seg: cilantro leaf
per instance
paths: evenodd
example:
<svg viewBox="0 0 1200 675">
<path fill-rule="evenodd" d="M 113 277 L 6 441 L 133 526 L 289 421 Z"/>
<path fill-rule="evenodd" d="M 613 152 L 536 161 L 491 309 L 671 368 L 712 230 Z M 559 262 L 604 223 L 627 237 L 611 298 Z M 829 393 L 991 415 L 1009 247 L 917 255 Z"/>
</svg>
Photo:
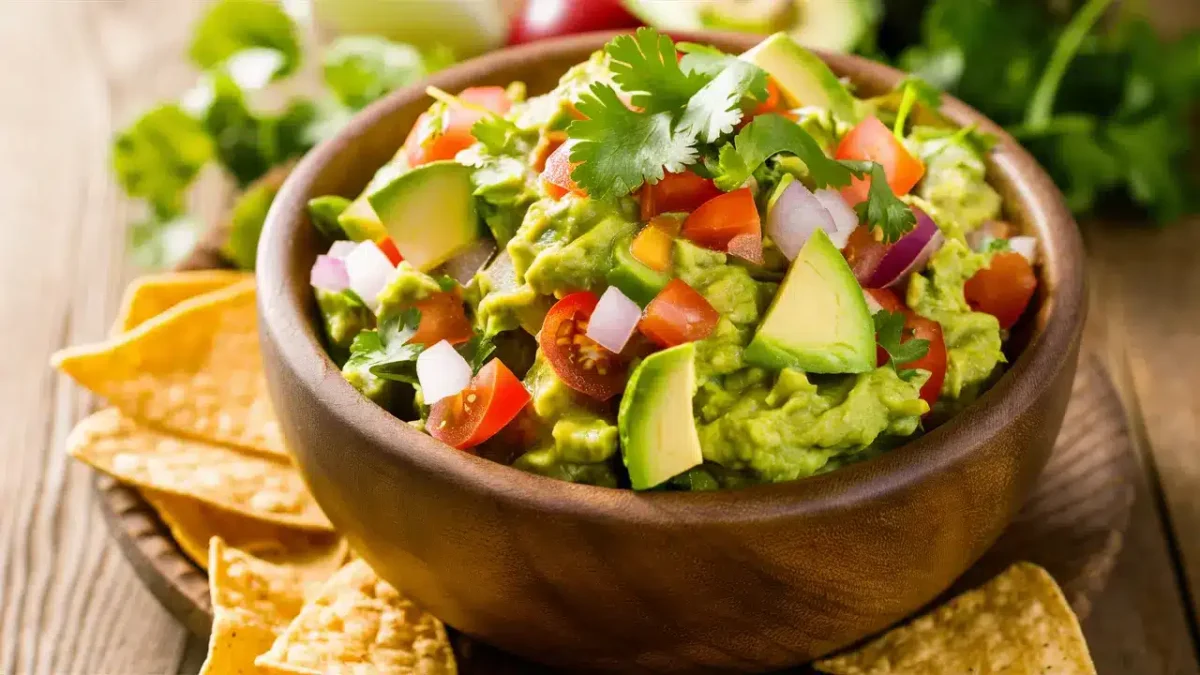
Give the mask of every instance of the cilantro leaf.
<svg viewBox="0 0 1200 675">
<path fill-rule="evenodd" d="M 855 207 L 860 221 L 880 230 L 883 243 L 895 242 L 916 226 L 916 219 L 912 209 L 894 194 L 887 182 L 887 177 L 882 165 L 872 162 L 859 162 L 843 161 L 842 164 L 857 169 L 856 175 L 868 174 L 870 178 L 870 186 L 867 199 Z"/>
<path fill-rule="evenodd" d="M 381 37 L 361 35 L 341 37 L 333 41 L 324 53 L 323 72 L 326 85 L 337 99 L 348 108 L 358 110 L 393 90 L 416 82 L 428 74 L 422 55 L 417 49 L 407 44 L 396 43 Z"/>
<path fill-rule="evenodd" d="M 663 177 L 664 171 L 679 172 L 687 165 L 695 162 L 697 156 L 693 136 L 672 133 L 673 118 L 669 112 L 637 112 L 629 109 L 611 86 L 595 82 L 588 92 L 581 97 L 576 107 L 587 119 L 573 121 L 568 129 L 569 136 L 576 142 L 571 151 L 571 162 L 580 164 L 572 171 L 572 178 L 593 198 L 602 200 L 627 195 L 645 182 L 656 182 Z"/>
<path fill-rule="evenodd" d="M 1007 252 L 1012 250 L 1009 240 L 1004 238 L 989 238 L 981 248 L 981 251 L 985 253 L 990 253 Z"/>
<path fill-rule="evenodd" d="M 189 53 L 193 62 L 205 71 L 227 63 L 234 56 L 251 49 L 270 50 L 278 54 L 277 64 L 267 79 L 277 79 L 291 74 L 300 62 L 300 44 L 295 24 L 278 3 L 262 0 L 221 0 L 210 8 L 197 24 Z"/>
<path fill-rule="evenodd" d="M 378 329 L 361 331 L 355 338 L 350 348 L 351 354 L 345 368 L 366 370 L 382 379 L 411 383 L 416 383 L 416 360 L 423 349 L 422 345 L 406 342 L 415 334 L 420 322 L 420 311 L 415 308 L 387 314 L 380 318 Z"/>
<path fill-rule="evenodd" d="M 201 124 L 177 105 L 169 104 L 154 108 L 116 136 L 113 143 L 112 160 L 117 179 L 128 195 L 147 199 L 159 219 L 166 220 L 182 212 L 184 207 L 184 193 L 202 168 L 214 155 L 215 149 L 212 141 Z"/>
<path fill-rule="evenodd" d="M 722 190 L 729 191 L 740 187 L 762 163 L 775 154 L 786 152 L 796 155 L 806 166 L 813 181 L 820 187 L 841 187 L 849 185 L 856 172 L 848 166 L 826 156 L 819 143 L 799 125 L 779 115 L 767 114 L 756 117 L 738 133 L 733 142 L 721 147 L 717 167 L 708 167 L 713 170 L 716 184 Z"/>
<path fill-rule="evenodd" d="M 618 35 L 605 46 L 614 80 L 622 89 L 632 94 L 631 103 L 649 113 L 673 111 L 686 105 L 689 99 L 705 85 L 706 79 L 695 73 L 685 73 L 679 65 L 673 40 L 652 28 L 643 27 L 638 29 L 634 35 Z"/>
<path fill-rule="evenodd" d="M 899 139 L 903 140 L 905 124 L 910 113 L 915 105 L 920 104 L 934 111 L 940 110 L 942 101 L 942 91 L 917 75 L 908 75 L 894 88 L 902 92 L 901 102 L 896 117 L 893 130 L 894 135 Z"/>
<path fill-rule="evenodd" d="M 679 64 L 681 69 L 686 73 L 697 73 L 714 77 L 727 67 L 730 61 L 741 61 L 737 57 L 726 53 L 712 46 L 689 42 L 678 42 L 675 46 L 678 51 L 684 54 Z"/>
<path fill-rule="evenodd" d="M 715 142 L 719 137 L 732 132 L 737 123 L 741 121 L 743 114 L 740 104 L 747 96 L 759 101 L 765 101 L 767 97 L 766 74 L 760 67 L 732 57 L 723 62 L 723 67 L 717 75 L 688 100 L 677 127 L 677 133 L 694 135 L 706 143 Z"/>
<path fill-rule="evenodd" d="M 902 379 L 909 379 L 915 375 L 915 369 L 904 366 L 922 358 L 928 353 L 930 344 L 928 340 L 911 338 L 911 331 L 905 328 L 905 315 L 901 312 L 890 312 L 881 309 L 872 316 L 876 332 L 878 345 L 887 352 L 889 357 L 887 365 L 893 368 Z M 903 339 L 908 335 L 909 339 Z"/>
<path fill-rule="evenodd" d="M 515 123 L 496 115 L 489 115 L 481 118 L 472 126 L 471 131 L 472 136 L 483 145 L 490 154 L 497 156 L 511 154 L 518 144 L 524 140 L 522 133 Z"/>
<path fill-rule="evenodd" d="M 468 361 L 474 374 L 478 374 L 480 370 L 491 358 L 497 347 L 494 341 L 497 333 L 490 331 L 476 332 L 469 341 L 457 347 L 460 354 Z"/>
</svg>

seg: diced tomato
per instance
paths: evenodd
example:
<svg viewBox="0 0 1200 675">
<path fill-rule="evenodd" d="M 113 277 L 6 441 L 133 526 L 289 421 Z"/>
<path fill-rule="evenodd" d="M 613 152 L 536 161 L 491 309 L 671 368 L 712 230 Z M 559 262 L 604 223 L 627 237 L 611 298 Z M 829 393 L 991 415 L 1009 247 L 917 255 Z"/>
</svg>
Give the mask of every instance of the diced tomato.
<svg viewBox="0 0 1200 675">
<path fill-rule="evenodd" d="M 538 142 L 533 151 L 532 164 L 534 170 L 540 173 L 545 169 L 547 159 L 566 141 L 568 137 L 566 132 L 561 130 L 553 130 L 545 133 L 540 136 Z"/>
<path fill-rule="evenodd" d="M 673 212 L 692 212 L 706 202 L 723 194 L 715 185 L 711 179 L 704 178 L 689 170 L 678 173 L 667 173 L 658 183 L 645 185 L 641 190 L 641 221 L 648 221 L 659 214 Z"/>
<path fill-rule="evenodd" d="M 376 243 L 379 248 L 394 266 L 399 265 L 404 259 L 398 250 L 393 240 L 389 237 L 385 237 Z"/>
<path fill-rule="evenodd" d="M 1037 287 L 1037 280 L 1032 266 L 1026 258 L 1015 252 L 1001 252 L 993 256 L 989 267 L 978 271 L 965 285 L 964 292 L 967 301 L 973 309 L 993 315 L 998 319 L 1002 328 L 1010 328 L 1017 322 L 1026 309 Z"/>
<path fill-rule="evenodd" d="M 907 194 L 922 178 L 925 168 L 920 160 L 912 156 L 904 146 L 883 123 L 873 116 L 858 124 L 842 139 L 837 148 L 835 158 L 841 160 L 867 160 L 879 163 L 883 168 L 892 191 L 897 195 Z M 850 186 L 842 189 L 842 196 L 852 207 L 866 200 L 870 186 L 870 180 L 854 178 Z"/>
<path fill-rule="evenodd" d="M 607 400 L 624 389 L 626 381 L 626 365 L 619 355 L 611 352 L 586 336 L 588 323 L 598 302 L 597 295 L 586 291 L 571 294 L 558 301 L 547 314 L 539 334 L 539 346 L 560 379 L 571 388 L 597 400 Z"/>
<path fill-rule="evenodd" d="M 432 406 L 426 428 L 432 436 L 458 449 L 466 449 L 476 446 L 494 435 L 512 421 L 532 398 L 521 382 L 499 359 L 491 359 L 472 380 L 469 386 L 458 394 L 442 399 Z"/>
<path fill-rule="evenodd" d="M 570 161 L 571 143 L 567 142 L 559 146 L 546 160 L 545 167 L 540 176 L 540 180 L 544 188 L 551 197 L 558 199 L 570 192 L 586 197 L 586 191 L 580 188 L 570 176 L 577 164 Z"/>
<path fill-rule="evenodd" d="M 947 367 L 947 351 L 941 326 L 935 321 L 920 316 L 908 309 L 896 294 L 889 289 L 867 289 L 866 292 L 887 312 L 903 312 L 905 316 L 905 336 L 901 338 L 902 343 L 915 339 L 929 340 L 929 349 L 924 357 L 908 363 L 903 367 L 924 370 L 930 372 L 930 377 L 920 390 L 920 397 L 932 407 L 939 397 L 945 378 Z M 888 362 L 889 356 L 882 347 L 877 347 L 877 363 L 881 366 Z"/>
<path fill-rule="evenodd" d="M 453 159 L 457 153 L 475 143 L 475 139 L 471 133 L 472 126 L 487 113 L 467 107 L 451 107 L 440 115 L 434 114 L 433 109 L 421 114 L 404 143 L 404 153 L 410 168 L 434 161 Z M 464 102 L 502 115 L 508 112 L 512 105 L 504 88 L 496 86 L 467 88 L 457 96 Z"/>
<path fill-rule="evenodd" d="M 703 296 L 680 279 L 672 279 L 666 286 L 647 306 L 638 327 L 641 332 L 652 341 L 663 347 L 670 347 L 707 338 L 716 327 L 720 315 Z"/>
<path fill-rule="evenodd" d="M 780 90 L 773 78 L 767 77 L 767 89 L 768 95 L 765 101 L 757 104 L 748 117 L 771 113 L 779 112 L 783 104 Z"/>
<path fill-rule="evenodd" d="M 415 303 L 414 307 L 421 312 L 418 329 L 408 342 L 429 347 L 444 339 L 451 344 L 457 344 L 469 341 L 473 334 L 471 322 L 467 319 L 461 297 L 454 291 L 434 293 L 424 300 Z"/>
<path fill-rule="evenodd" d="M 693 242 L 711 249 L 725 251 L 754 262 L 762 263 L 761 222 L 751 190 L 746 187 L 723 194 L 707 201 L 689 215 L 682 228 L 682 235 Z M 739 236 L 736 246 L 731 248 L 731 243 Z"/>
<path fill-rule="evenodd" d="M 867 284 L 882 261 L 888 250 L 888 245 L 884 244 L 876 239 L 873 229 L 865 225 L 860 225 L 851 234 L 843 250 L 843 254 L 860 284 L 865 288 Z"/>
<path fill-rule="evenodd" d="M 679 229 L 679 220 L 672 218 L 659 216 L 651 219 L 650 223 L 633 239 L 630 250 L 631 254 L 638 260 L 652 269 L 661 272 L 665 272 L 671 267 L 674 235 Z"/>
</svg>

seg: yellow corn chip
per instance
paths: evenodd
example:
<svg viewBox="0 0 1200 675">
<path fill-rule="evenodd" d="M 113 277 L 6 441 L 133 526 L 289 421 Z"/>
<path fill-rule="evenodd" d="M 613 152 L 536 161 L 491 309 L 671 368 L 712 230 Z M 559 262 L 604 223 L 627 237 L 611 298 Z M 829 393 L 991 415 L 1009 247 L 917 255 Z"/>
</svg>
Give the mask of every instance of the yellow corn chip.
<svg viewBox="0 0 1200 675">
<path fill-rule="evenodd" d="M 982 587 L 964 594 L 928 614 L 889 632 L 857 651 L 816 663 L 817 669 L 834 675 L 1047 675 L 1096 675 L 1077 619 L 1051 576 L 1043 569 L 1030 563 L 1018 563 Z"/>
<path fill-rule="evenodd" d="M 345 563 L 349 553 L 346 541 L 341 536 L 286 527 L 215 508 L 195 499 L 142 488 L 142 493 L 169 529 L 182 550 L 202 568 L 207 569 L 209 555 L 207 544 L 215 537 L 220 537 L 230 546 L 275 564 L 292 566 L 300 570 L 304 578 L 324 581 Z"/>
<path fill-rule="evenodd" d="M 303 607 L 307 584 L 297 569 L 265 562 L 235 548 L 230 548 L 219 538 L 212 538 L 209 550 L 209 581 L 213 612 L 213 624 L 207 656 L 200 675 L 253 675 L 260 672 L 254 665 L 255 657 L 269 649 L 276 638 Z"/>
<path fill-rule="evenodd" d="M 363 560 L 355 560 L 336 573 L 275 641 L 269 650 L 254 661 L 264 673 L 280 675 L 328 675 L 382 673 L 418 673 L 422 675 L 457 674 L 456 662 L 443 625 L 437 618 L 417 607 L 378 577 Z"/>
<path fill-rule="evenodd" d="M 142 276 L 131 282 L 125 291 L 120 312 L 112 330 L 113 337 L 133 328 L 184 301 L 253 278 L 249 273 L 231 270 L 194 270 Z"/>
<path fill-rule="evenodd" d="M 311 496 L 295 468 L 281 461 L 244 453 L 224 446 L 178 437 L 141 425 L 112 408 L 92 414 L 78 423 L 67 439 L 68 452 L 74 457 L 126 483 L 167 493 L 196 499 L 223 510 L 274 523 L 309 530 L 332 531 L 332 527 Z"/>
<path fill-rule="evenodd" d="M 269 402 L 257 336 L 254 281 L 246 281 L 181 304 L 105 343 L 68 348 L 53 356 L 55 366 L 132 417 L 181 434 L 282 457 L 288 456 Z"/>
</svg>

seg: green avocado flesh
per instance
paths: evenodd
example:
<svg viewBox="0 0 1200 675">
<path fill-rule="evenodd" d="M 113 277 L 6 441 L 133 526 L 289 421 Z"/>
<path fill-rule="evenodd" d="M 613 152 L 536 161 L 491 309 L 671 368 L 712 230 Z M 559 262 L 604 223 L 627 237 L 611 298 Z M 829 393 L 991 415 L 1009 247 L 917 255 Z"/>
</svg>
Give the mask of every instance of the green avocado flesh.
<svg viewBox="0 0 1200 675">
<path fill-rule="evenodd" d="M 776 81 L 788 102 L 793 107 L 815 107 L 828 109 L 837 117 L 846 121 L 856 121 L 859 116 L 855 99 L 822 60 L 784 33 L 776 33 L 739 57 L 762 68 Z"/>
<path fill-rule="evenodd" d="M 692 399 L 697 387 L 694 343 L 687 343 L 648 356 L 632 373 L 620 405 L 618 425 L 623 455 L 633 489 L 642 490 L 652 488 L 689 469 L 702 463 L 701 447 L 692 412 Z"/>
<path fill-rule="evenodd" d="M 422 165 L 403 174 L 369 196 L 368 201 L 405 260 L 421 271 L 427 271 L 443 263 L 473 243 L 481 235 L 471 181 L 472 168 L 453 161 L 440 161 Z"/>
<path fill-rule="evenodd" d="M 780 287 L 766 317 L 746 350 L 745 357 L 749 363 L 773 369 L 793 367 L 812 373 L 862 373 L 875 368 L 876 352 L 873 322 L 860 287 L 845 259 L 823 230 L 817 229 L 804 245 Z"/>
<path fill-rule="evenodd" d="M 630 251 L 630 241 L 626 239 L 618 242 L 613 251 L 613 266 L 607 275 L 607 281 L 643 308 L 648 305 L 670 280 L 668 275 L 654 270 L 635 258 Z"/>
</svg>

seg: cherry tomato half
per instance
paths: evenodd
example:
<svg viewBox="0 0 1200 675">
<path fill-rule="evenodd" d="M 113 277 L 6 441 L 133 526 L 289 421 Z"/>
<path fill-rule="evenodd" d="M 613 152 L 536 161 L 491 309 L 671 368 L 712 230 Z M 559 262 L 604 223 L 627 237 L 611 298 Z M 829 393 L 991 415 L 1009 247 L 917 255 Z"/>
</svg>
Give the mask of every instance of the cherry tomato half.
<svg viewBox="0 0 1200 675">
<path fill-rule="evenodd" d="M 1027 259 L 1018 253 L 1009 251 L 994 254 L 989 267 L 978 271 L 965 285 L 964 292 L 967 301 L 974 310 L 994 315 L 998 319 L 1002 328 L 1011 328 L 1025 311 L 1037 287 L 1037 279 L 1032 266 Z"/>
<path fill-rule="evenodd" d="M 837 148 L 835 158 L 841 160 L 867 160 L 877 162 L 882 166 L 892 191 L 898 196 L 906 194 L 918 183 L 924 174 L 925 168 L 920 160 L 912 156 L 904 146 L 878 118 L 870 117 L 857 125 L 842 139 Z M 843 197 L 852 208 L 867 199 L 870 183 L 869 179 L 853 178 L 851 185 L 840 190 Z"/>
<path fill-rule="evenodd" d="M 532 398 L 521 382 L 499 359 L 491 359 L 472 380 L 468 387 L 458 394 L 442 399 L 432 406 L 426 428 L 432 436 L 458 449 L 466 449 L 476 446 L 494 435 L 513 420 Z"/>
<path fill-rule="evenodd" d="M 945 379 L 947 368 L 947 351 L 942 328 L 938 322 L 920 316 L 908 309 L 895 293 L 889 289 L 868 289 L 866 290 L 884 310 L 891 312 L 903 312 L 905 316 L 905 335 L 901 338 L 902 343 L 915 339 L 929 340 L 929 347 L 926 355 L 919 359 L 905 364 L 906 368 L 920 369 L 930 372 L 930 377 L 920 390 L 920 397 L 932 407 L 939 397 Z M 882 366 L 888 362 L 889 356 L 880 346 L 877 350 L 877 365 Z"/>
<path fill-rule="evenodd" d="M 568 295 L 556 303 L 547 314 L 539 335 L 539 345 L 558 376 L 570 388 L 601 401 L 607 400 L 624 389 L 626 381 L 626 364 L 620 356 L 608 350 L 586 336 L 589 320 L 599 300 L 595 294 L 584 291 Z"/>
<path fill-rule="evenodd" d="M 763 262 L 762 251 L 761 220 L 750 188 L 742 188 L 719 196 L 707 201 L 689 215 L 683 226 L 681 233 L 684 237 L 704 247 L 727 252 L 757 263 Z M 737 246 L 730 248 L 736 238 Z"/>
<path fill-rule="evenodd" d="M 410 168 L 434 161 L 453 159 L 457 153 L 475 143 L 471 130 L 474 124 L 487 114 L 481 111 L 464 107 L 453 107 L 436 116 L 432 109 L 421 114 L 404 143 L 403 151 Z M 506 114 L 512 105 L 504 88 L 495 86 L 467 88 L 457 96 L 463 102 L 484 108 L 498 114 Z"/>
<path fill-rule="evenodd" d="M 676 278 L 671 280 L 647 306 L 638 327 L 645 336 L 655 343 L 666 348 L 707 338 L 715 328 L 720 318 L 719 314 L 704 297 L 681 279 Z"/>
<path fill-rule="evenodd" d="M 704 178 L 689 170 L 678 173 L 666 173 L 658 183 L 645 185 L 640 192 L 641 199 L 640 210 L 641 220 L 646 223 L 659 214 L 673 212 L 692 212 L 706 202 L 723 194 L 715 185 L 711 179 Z"/>
<path fill-rule="evenodd" d="M 510 27 L 508 45 L 520 44 L 546 38 L 585 32 L 635 27 L 641 25 L 640 21 L 628 12 L 619 0 L 525 0 L 516 14 Z"/>
</svg>

